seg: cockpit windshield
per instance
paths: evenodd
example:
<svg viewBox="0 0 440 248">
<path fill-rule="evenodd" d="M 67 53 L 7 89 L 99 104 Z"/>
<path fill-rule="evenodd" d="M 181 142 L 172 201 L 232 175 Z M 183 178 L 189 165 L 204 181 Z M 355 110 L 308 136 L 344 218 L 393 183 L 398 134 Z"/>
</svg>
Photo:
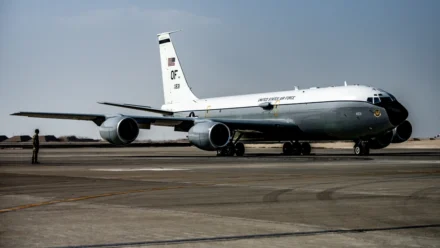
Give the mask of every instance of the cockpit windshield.
<svg viewBox="0 0 440 248">
<path fill-rule="evenodd" d="M 388 93 L 388 94 L 392 100 L 393 101 L 397 100 L 396 99 L 392 94 Z"/>
<path fill-rule="evenodd" d="M 374 96 L 372 97 L 367 98 L 367 102 L 374 104 L 383 103 L 388 103 L 392 102 L 396 100 L 394 96 L 388 93 L 386 94 L 388 95 L 382 94 L 374 94 Z"/>
<path fill-rule="evenodd" d="M 371 97 L 367 98 L 367 102 L 374 104 L 377 104 L 381 102 L 381 99 L 379 97 L 375 96 L 376 97 Z"/>
<path fill-rule="evenodd" d="M 392 102 L 394 100 L 390 97 L 380 97 L 381 102 L 386 103 Z"/>
</svg>

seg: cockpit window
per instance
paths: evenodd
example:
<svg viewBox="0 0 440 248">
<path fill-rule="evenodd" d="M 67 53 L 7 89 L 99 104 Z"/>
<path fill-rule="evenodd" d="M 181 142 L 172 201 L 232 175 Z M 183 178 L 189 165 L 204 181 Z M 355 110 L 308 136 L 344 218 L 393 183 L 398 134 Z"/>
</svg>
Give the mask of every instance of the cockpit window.
<svg viewBox="0 0 440 248">
<path fill-rule="evenodd" d="M 374 104 L 383 103 L 390 103 L 396 101 L 396 98 L 391 94 L 383 90 L 379 90 L 381 91 L 381 93 L 373 94 L 373 96 L 368 98 L 367 97 L 367 102 Z"/>
<path fill-rule="evenodd" d="M 379 96 L 373 96 L 375 97 L 371 97 L 367 98 L 367 102 L 368 102 L 372 104 L 377 104 L 382 102 L 383 103 L 389 103 L 395 101 L 395 98 L 390 97 L 386 96 L 382 96 L 378 97 Z"/>
<path fill-rule="evenodd" d="M 380 103 L 382 98 L 380 98 L 376 96 L 372 98 L 372 97 L 367 98 L 367 102 L 374 104 Z"/>
<path fill-rule="evenodd" d="M 388 103 L 393 101 L 391 97 L 382 97 L 380 98 L 381 102 Z"/>
<path fill-rule="evenodd" d="M 392 94 L 388 93 L 389 96 L 391 97 L 392 101 L 395 101 L 396 99 Z"/>
</svg>

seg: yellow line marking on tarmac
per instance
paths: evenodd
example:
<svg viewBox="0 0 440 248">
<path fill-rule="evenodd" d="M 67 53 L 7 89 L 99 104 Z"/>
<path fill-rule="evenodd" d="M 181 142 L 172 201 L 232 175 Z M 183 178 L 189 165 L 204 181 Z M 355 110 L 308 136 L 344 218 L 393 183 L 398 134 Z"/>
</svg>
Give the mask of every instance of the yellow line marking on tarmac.
<svg viewBox="0 0 440 248">
<path fill-rule="evenodd" d="M 165 190 L 178 189 L 188 187 L 186 186 L 177 186 L 175 187 L 164 187 L 158 188 L 144 189 L 127 191 L 106 193 L 97 195 L 85 196 L 74 198 L 72 198 L 57 200 L 43 202 L 24 205 L 4 209 L 0 209 L 0 214 L 3 213 L 15 211 L 30 208 L 42 206 L 50 205 L 67 202 L 72 202 L 91 199 L 112 196 L 128 194 L 145 192 L 154 191 Z"/>
</svg>

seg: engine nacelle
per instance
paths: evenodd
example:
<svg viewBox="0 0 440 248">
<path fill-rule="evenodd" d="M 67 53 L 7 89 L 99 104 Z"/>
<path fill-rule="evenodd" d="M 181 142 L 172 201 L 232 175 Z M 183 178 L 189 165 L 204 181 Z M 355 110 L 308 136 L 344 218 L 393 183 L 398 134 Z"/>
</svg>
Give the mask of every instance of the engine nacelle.
<svg viewBox="0 0 440 248">
<path fill-rule="evenodd" d="M 121 116 L 117 117 L 113 117 L 109 118 L 102 123 L 99 129 L 100 134 L 102 138 L 111 143 L 117 145 L 125 145 L 130 143 L 134 141 L 137 137 L 139 133 L 139 128 L 137 123 L 134 119 L 126 117 Z"/>
<path fill-rule="evenodd" d="M 369 144 L 370 148 L 375 149 L 381 149 L 386 147 L 392 142 L 393 138 L 393 131 L 388 131 L 388 132 L 380 136 L 373 138 L 369 141 Z"/>
<path fill-rule="evenodd" d="M 406 120 L 394 129 L 393 131 L 394 137 L 393 135 L 392 143 L 401 143 L 407 141 L 410 137 L 412 133 L 412 126 L 410 122 Z"/>
<path fill-rule="evenodd" d="M 227 145 L 230 139 L 230 130 L 225 124 L 216 122 L 204 122 L 194 125 L 188 132 L 188 139 L 190 143 L 203 150 L 211 151 L 216 150 Z"/>
</svg>

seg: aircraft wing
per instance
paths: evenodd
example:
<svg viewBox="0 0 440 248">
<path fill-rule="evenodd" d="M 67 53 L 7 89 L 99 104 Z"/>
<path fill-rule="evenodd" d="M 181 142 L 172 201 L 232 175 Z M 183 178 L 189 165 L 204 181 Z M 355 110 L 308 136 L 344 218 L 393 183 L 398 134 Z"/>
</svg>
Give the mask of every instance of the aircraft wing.
<svg viewBox="0 0 440 248">
<path fill-rule="evenodd" d="M 99 126 L 105 121 L 106 117 L 105 115 L 95 114 L 86 114 L 64 113 L 57 113 L 37 112 L 17 112 L 10 115 L 21 116 L 23 116 L 41 118 L 61 119 L 82 120 L 87 120 L 92 121 L 97 125 Z"/>
<path fill-rule="evenodd" d="M 140 125 L 140 128 L 149 128 L 150 125 L 175 127 L 176 131 L 187 131 L 194 125 L 201 122 L 211 121 L 223 123 L 232 129 L 247 131 L 264 131 L 270 128 L 279 128 L 288 129 L 297 128 L 296 124 L 291 120 L 275 119 L 265 119 L 261 120 L 251 119 L 227 119 L 211 118 L 183 117 L 161 116 L 144 116 L 122 115 L 117 115 L 132 118 Z M 41 118 L 84 120 L 92 121 L 99 126 L 108 118 L 115 117 L 113 116 L 108 116 L 100 114 L 87 114 L 65 113 L 30 112 L 17 112 L 10 115 L 19 116 L 23 116 Z"/>
<path fill-rule="evenodd" d="M 103 102 L 99 102 L 97 103 L 107 105 L 119 107 L 132 109 L 157 113 L 165 115 L 171 115 L 175 114 L 171 111 L 168 111 L 159 109 L 151 108 L 150 106 L 146 106 L 130 104 L 120 103 Z"/>
</svg>

